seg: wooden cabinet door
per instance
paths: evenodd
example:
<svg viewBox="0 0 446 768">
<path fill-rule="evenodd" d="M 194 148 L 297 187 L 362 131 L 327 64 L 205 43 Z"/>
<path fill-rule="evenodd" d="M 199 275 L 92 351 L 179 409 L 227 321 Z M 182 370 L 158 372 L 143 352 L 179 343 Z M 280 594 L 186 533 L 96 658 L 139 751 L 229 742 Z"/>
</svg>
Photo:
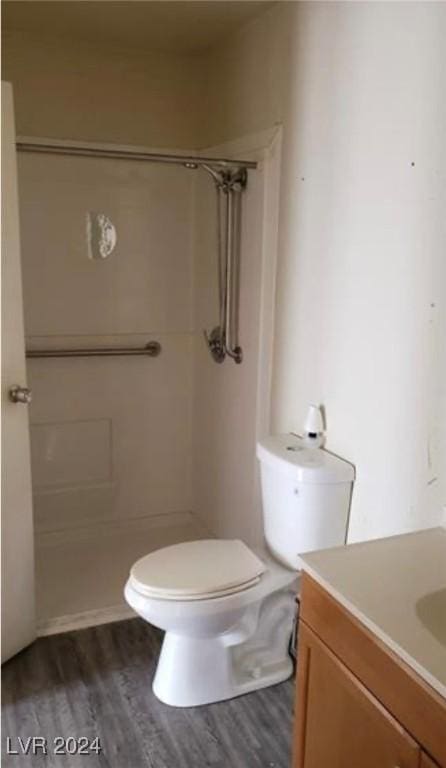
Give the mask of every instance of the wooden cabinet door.
<svg viewBox="0 0 446 768">
<path fill-rule="evenodd" d="M 317 637 L 302 621 L 299 632 L 298 681 L 294 759 L 293 768 L 409 768 L 419 768 L 421 751 L 418 745 L 401 726 L 359 681 Z"/>
<path fill-rule="evenodd" d="M 420 768 L 440 768 L 440 766 L 430 758 L 427 754 L 423 752 L 421 758 Z"/>
</svg>

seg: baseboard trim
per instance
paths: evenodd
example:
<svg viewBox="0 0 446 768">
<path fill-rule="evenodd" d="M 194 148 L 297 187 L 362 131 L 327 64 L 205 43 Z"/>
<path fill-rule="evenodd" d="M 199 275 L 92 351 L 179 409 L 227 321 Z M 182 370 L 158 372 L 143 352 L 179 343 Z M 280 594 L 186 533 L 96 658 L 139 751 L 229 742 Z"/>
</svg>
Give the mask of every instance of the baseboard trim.
<svg viewBox="0 0 446 768">
<path fill-rule="evenodd" d="M 58 617 L 37 623 L 37 635 L 40 637 L 59 634 L 113 622 L 131 618 L 135 618 L 135 613 L 129 606 L 122 604 L 105 608 L 97 609 L 76 614 Z"/>
</svg>

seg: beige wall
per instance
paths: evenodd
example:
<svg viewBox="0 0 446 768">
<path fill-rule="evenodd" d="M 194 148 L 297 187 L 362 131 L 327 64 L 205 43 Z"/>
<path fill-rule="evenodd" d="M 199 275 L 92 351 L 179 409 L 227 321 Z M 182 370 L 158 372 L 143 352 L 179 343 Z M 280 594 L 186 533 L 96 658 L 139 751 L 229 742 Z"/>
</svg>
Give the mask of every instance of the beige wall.
<svg viewBox="0 0 446 768">
<path fill-rule="evenodd" d="M 162 147 L 196 148 L 210 146 L 268 129 L 283 120 L 287 89 L 289 50 L 289 3 L 279 3 L 248 22 L 210 50 L 195 54 L 177 54 L 116 48 L 102 44 L 72 43 L 68 40 L 44 36 L 37 38 L 16 30 L 4 32 L 2 56 L 3 79 L 11 81 L 14 87 L 18 133 L 22 135 L 111 142 Z"/>
<path fill-rule="evenodd" d="M 350 529 L 350 541 L 382 536 L 439 523 L 446 495 L 446 263 L 443 252 L 446 239 L 446 147 L 445 57 L 446 5 L 433 3 L 327 3 L 296 3 L 289 24 L 293 40 L 292 76 L 285 122 L 276 331 L 276 349 L 273 400 L 273 427 L 278 430 L 300 430 L 308 402 L 323 402 L 327 411 L 329 447 L 357 465 Z"/>
<path fill-rule="evenodd" d="M 249 135 L 268 129 L 283 121 L 289 73 L 288 69 L 290 37 L 288 33 L 289 3 L 278 3 L 243 26 L 235 33 L 223 40 L 221 44 L 210 51 L 207 63 L 206 97 L 207 105 L 205 120 L 208 144 L 215 144 Z"/>
<path fill-rule="evenodd" d="M 308 402 L 322 402 L 327 410 L 329 447 L 357 465 L 350 529 L 350 540 L 364 539 L 437 524 L 446 500 L 446 280 L 444 255 L 446 202 L 444 188 L 446 165 L 444 137 L 446 122 L 444 93 L 446 10 L 444 4 L 416 3 L 321 3 L 281 3 L 244 27 L 211 54 L 210 85 L 212 135 L 222 140 L 283 120 L 284 134 L 272 422 L 273 431 L 300 431 Z"/>
<path fill-rule="evenodd" d="M 204 71 L 200 56 L 163 53 L 154 53 L 82 43 L 75 44 L 66 39 L 41 37 L 37 39 L 14 31 L 14 34 L 4 34 L 2 53 L 2 79 L 12 82 L 14 88 L 17 130 L 19 135 L 75 139 L 163 147 L 191 148 L 200 144 L 202 118 L 200 113 L 201 97 L 204 86 Z"/>
</svg>

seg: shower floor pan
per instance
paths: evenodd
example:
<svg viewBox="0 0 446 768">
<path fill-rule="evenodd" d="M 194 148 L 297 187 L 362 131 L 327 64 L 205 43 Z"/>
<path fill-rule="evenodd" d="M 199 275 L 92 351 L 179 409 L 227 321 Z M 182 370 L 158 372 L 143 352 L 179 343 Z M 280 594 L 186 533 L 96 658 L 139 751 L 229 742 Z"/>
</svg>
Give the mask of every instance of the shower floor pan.
<svg viewBox="0 0 446 768">
<path fill-rule="evenodd" d="M 99 524 L 67 531 L 36 534 L 36 595 L 37 631 L 39 635 L 49 635 L 127 618 L 134 615 L 124 600 L 123 589 L 131 566 L 135 560 L 153 550 L 183 541 L 209 537 L 208 533 L 190 512 L 170 515 Z"/>
</svg>

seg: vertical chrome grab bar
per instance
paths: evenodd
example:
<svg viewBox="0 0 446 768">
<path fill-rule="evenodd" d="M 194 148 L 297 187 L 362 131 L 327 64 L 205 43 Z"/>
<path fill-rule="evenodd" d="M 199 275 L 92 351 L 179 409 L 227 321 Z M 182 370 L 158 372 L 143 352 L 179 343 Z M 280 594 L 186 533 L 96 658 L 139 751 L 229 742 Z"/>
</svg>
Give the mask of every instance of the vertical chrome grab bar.
<svg viewBox="0 0 446 768">
<path fill-rule="evenodd" d="M 232 189 L 228 188 L 226 192 L 226 264 L 225 287 L 225 314 L 224 335 L 226 351 L 228 354 L 228 344 L 230 344 L 231 334 L 232 304 L 232 261 L 233 239 L 233 196 Z"/>
<path fill-rule="evenodd" d="M 237 363 L 241 363 L 243 358 L 242 350 L 238 343 L 238 326 L 239 314 L 238 310 L 239 294 L 240 244 L 241 194 L 246 185 L 247 177 L 246 169 L 240 168 L 236 171 L 219 173 L 212 168 L 205 165 L 204 167 L 214 179 L 217 191 L 217 232 L 218 268 L 219 324 L 209 334 L 204 330 L 206 342 L 214 360 L 221 363 L 227 354 Z M 221 215 L 224 208 L 225 214 L 224 238 L 221 222 Z"/>
<path fill-rule="evenodd" d="M 209 334 L 205 329 L 203 332 L 205 340 L 213 360 L 218 363 L 222 363 L 226 356 L 225 332 L 226 322 L 226 273 L 227 257 L 226 242 L 227 230 L 222 228 L 222 211 L 223 207 L 226 202 L 225 191 L 224 175 L 220 173 L 211 167 L 204 165 L 204 169 L 211 175 L 215 183 L 216 195 L 216 211 L 217 219 L 216 223 L 217 243 L 218 297 L 219 304 L 218 313 L 218 325 L 213 328 Z"/>
<path fill-rule="evenodd" d="M 222 330 L 225 326 L 225 316 L 224 318 L 226 299 L 226 262 L 225 258 L 226 252 L 226 240 L 223 242 L 223 236 L 226 237 L 226 231 L 223 235 L 223 230 L 221 223 L 223 202 L 225 202 L 224 194 L 221 185 L 215 185 L 217 200 L 217 238 L 218 260 L 218 283 L 219 305 L 219 326 Z"/>
<path fill-rule="evenodd" d="M 228 197 L 230 201 L 228 208 L 227 225 L 227 301 L 225 335 L 226 352 L 238 364 L 242 362 L 243 356 L 242 350 L 238 343 L 238 324 L 239 276 L 240 234 L 239 230 L 241 197 L 242 188 L 238 183 L 230 187 L 228 191 Z"/>
</svg>

